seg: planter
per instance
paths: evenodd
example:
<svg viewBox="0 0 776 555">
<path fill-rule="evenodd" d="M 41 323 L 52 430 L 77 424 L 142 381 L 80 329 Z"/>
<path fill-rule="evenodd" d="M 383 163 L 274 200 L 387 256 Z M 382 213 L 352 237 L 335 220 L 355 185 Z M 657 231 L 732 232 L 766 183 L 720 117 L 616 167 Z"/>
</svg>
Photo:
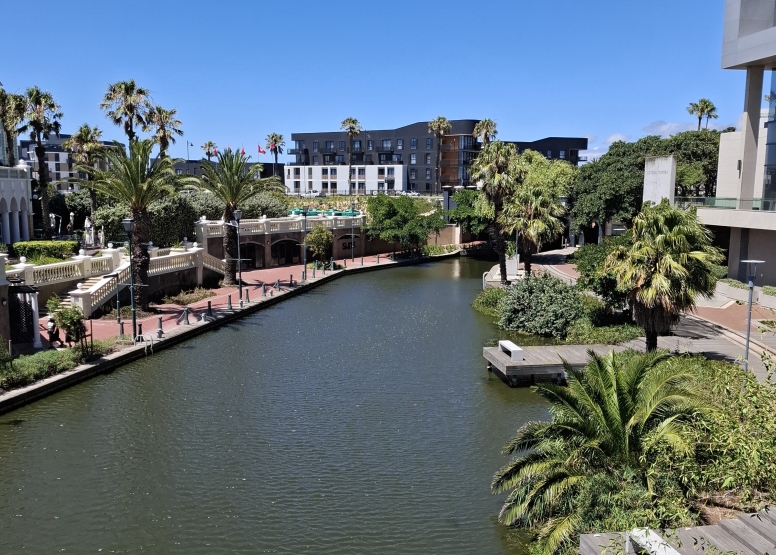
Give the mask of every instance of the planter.
<svg viewBox="0 0 776 555">
<path fill-rule="evenodd" d="M 761 292 L 760 292 L 759 296 L 758 301 L 761 307 L 768 308 L 776 311 L 776 296 L 767 295 Z"/>
<path fill-rule="evenodd" d="M 716 287 L 716 292 L 731 299 L 746 302 L 748 302 L 748 297 L 749 293 L 748 289 L 740 289 L 723 282 L 717 282 Z M 759 291 L 756 287 L 753 293 L 753 303 L 758 303 Z"/>
</svg>

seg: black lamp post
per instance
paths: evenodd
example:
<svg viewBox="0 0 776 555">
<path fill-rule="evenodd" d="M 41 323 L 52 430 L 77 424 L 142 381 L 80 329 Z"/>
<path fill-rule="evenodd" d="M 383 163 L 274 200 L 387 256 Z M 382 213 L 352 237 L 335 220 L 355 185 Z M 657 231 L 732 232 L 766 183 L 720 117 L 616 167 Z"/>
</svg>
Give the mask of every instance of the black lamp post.
<svg viewBox="0 0 776 555">
<path fill-rule="evenodd" d="M 133 344 L 137 337 L 136 311 L 135 298 L 134 275 L 132 252 L 132 234 L 134 226 L 134 221 L 132 218 L 122 219 L 122 224 L 125 232 L 128 238 L 128 245 L 130 264 L 130 287 L 131 301 Z"/>
<path fill-rule="evenodd" d="M 238 261 L 237 259 L 238 267 L 239 297 L 239 302 L 241 308 L 243 305 L 242 284 L 241 273 L 242 265 L 241 256 L 240 233 L 240 222 L 242 214 L 240 209 L 236 209 L 234 212 L 235 226 L 237 230 L 237 239 Z"/>
<path fill-rule="evenodd" d="M 351 224 L 351 261 L 354 262 L 354 220 L 355 204 L 351 202 L 350 208 Z"/>
</svg>

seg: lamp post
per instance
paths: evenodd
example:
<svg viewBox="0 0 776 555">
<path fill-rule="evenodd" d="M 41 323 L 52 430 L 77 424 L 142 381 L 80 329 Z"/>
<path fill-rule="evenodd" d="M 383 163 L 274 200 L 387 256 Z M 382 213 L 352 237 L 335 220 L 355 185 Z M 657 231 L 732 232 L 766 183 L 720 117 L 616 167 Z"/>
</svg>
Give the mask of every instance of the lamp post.
<svg viewBox="0 0 776 555">
<path fill-rule="evenodd" d="M 350 206 L 351 226 L 351 261 L 354 262 L 354 219 L 355 205 L 352 201 Z"/>
<path fill-rule="evenodd" d="M 237 209 L 234 212 L 234 216 L 235 220 L 237 233 L 238 267 L 239 298 L 240 308 L 243 304 L 242 285 L 241 272 L 242 265 L 241 260 L 240 229 L 240 222 L 242 214 L 241 210 Z"/>
<path fill-rule="evenodd" d="M 134 344 L 137 336 L 136 308 L 135 299 L 134 273 L 132 251 L 132 234 L 134 227 L 134 221 L 132 218 L 122 219 L 122 223 L 125 233 L 127 234 L 128 240 L 129 259 L 130 265 L 129 269 L 130 281 L 131 308 L 132 318 L 132 338 Z"/>
<path fill-rule="evenodd" d="M 749 351 L 751 327 L 752 307 L 754 282 L 758 264 L 764 264 L 765 261 L 752 259 L 748 260 L 743 260 L 739 262 L 747 264 L 747 278 L 749 290 L 748 301 L 748 312 L 747 327 L 745 351 L 744 367 L 745 371 L 749 371 Z"/>
<path fill-rule="evenodd" d="M 307 272 L 306 261 L 306 236 L 307 232 L 306 219 L 309 206 L 305 204 L 302 209 L 303 221 L 303 262 L 302 281 L 303 285 L 306 281 Z"/>
</svg>

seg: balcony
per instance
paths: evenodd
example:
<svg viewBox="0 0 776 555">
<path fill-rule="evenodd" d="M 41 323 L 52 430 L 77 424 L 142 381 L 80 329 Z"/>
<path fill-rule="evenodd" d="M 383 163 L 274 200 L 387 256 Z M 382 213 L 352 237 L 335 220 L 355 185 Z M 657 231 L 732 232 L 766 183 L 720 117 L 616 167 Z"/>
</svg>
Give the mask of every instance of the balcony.
<svg viewBox="0 0 776 555">
<path fill-rule="evenodd" d="M 460 151 L 477 152 L 481 149 L 478 143 L 466 148 L 462 148 L 457 145 L 442 145 L 440 149 L 441 152 L 451 152 Z"/>
<path fill-rule="evenodd" d="M 675 206 L 681 208 L 696 207 L 699 220 L 705 225 L 722 227 L 776 231 L 776 199 L 765 199 L 761 198 L 745 199 L 709 197 L 677 197 L 674 201 Z"/>
<path fill-rule="evenodd" d="M 452 167 L 467 166 L 471 164 L 473 160 L 465 160 L 461 161 L 457 160 L 440 160 L 440 166 L 445 167 Z"/>
<path fill-rule="evenodd" d="M 328 154 L 332 154 L 336 153 L 336 148 L 334 147 L 321 147 L 318 152 L 325 154 L 328 153 Z"/>
<path fill-rule="evenodd" d="M 395 149 L 391 146 L 376 146 L 375 150 L 378 152 L 387 153 L 392 153 Z"/>
<path fill-rule="evenodd" d="M 292 148 L 293 149 L 289 149 L 285 152 L 289 155 L 298 155 L 303 154 L 304 149 Z"/>
</svg>

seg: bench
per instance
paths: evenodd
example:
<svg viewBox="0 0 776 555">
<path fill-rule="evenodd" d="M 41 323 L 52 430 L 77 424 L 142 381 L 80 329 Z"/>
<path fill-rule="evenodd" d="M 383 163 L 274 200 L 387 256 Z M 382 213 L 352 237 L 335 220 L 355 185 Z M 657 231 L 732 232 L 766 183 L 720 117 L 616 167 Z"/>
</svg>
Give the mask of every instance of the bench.
<svg viewBox="0 0 776 555">
<path fill-rule="evenodd" d="M 498 344 L 500 351 L 504 352 L 510 356 L 511 361 L 523 361 L 523 350 L 512 342 L 508 340 L 499 340 Z"/>
</svg>

